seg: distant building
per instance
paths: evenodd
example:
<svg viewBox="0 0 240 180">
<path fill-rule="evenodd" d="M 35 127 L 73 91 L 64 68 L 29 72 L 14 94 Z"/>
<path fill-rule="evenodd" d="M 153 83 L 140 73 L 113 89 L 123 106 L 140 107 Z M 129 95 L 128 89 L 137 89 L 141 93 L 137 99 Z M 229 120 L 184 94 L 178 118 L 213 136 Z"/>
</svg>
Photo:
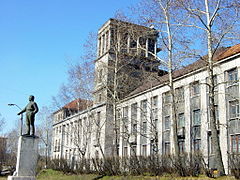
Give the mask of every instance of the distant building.
<svg viewBox="0 0 240 180">
<path fill-rule="evenodd" d="M 159 63 L 155 57 L 158 50 L 157 41 L 158 34 L 154 29 L 116 20 L 110 19 L 100 29 L 98 33 L 98 57 L 95 62 L 95 74 L 94 101 L 76 100 L 54 113 L 53 136 L 53 158 L 64 158 L 73 162 L 82 157 L 88 158 L 101 157 L 103 152 L 105 156 L 129 156 L 133 154 L 147 156 L 153 153 L 164 154 L 174 153 L 173 138 L 170 90 L 167 84 L 168 76 L 165 71 L 158 70 Z M 177 99 L 178 143 L 180 152 L 202 152 L 209 167 L 214 167 L 214 161 L 211 146 L 211 132 L 209 124 L 209 118 L 208 89 L 206 85 L 208 74 L 206 68 L 206 62 L 203 58 L 181 69 L 174 72 L 173 76 Z M 240 44 L 231 47 L 219 49 L 214 58 L 214 69 L 216 88 L 215 106 L 218 123 L 220 142 L 224 165 L 228 170 L 228 155 L 232 153 L 240 153 L 240 135 L 239 102 Z"/>
</svg>

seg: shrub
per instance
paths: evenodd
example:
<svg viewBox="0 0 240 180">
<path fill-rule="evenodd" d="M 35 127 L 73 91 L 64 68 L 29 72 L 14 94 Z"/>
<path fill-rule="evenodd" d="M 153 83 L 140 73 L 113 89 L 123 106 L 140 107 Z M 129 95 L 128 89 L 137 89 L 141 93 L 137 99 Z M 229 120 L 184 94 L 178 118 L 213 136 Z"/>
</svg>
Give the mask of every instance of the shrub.
<svg viewBox="0 0 240 180">
<path fill-rule="evenodd" d="M 233 154 L 229 155 L 229 161 L 231 174 L 237 179 L 240 179 L 240 155 L 238 154 Z"/>
</svg>

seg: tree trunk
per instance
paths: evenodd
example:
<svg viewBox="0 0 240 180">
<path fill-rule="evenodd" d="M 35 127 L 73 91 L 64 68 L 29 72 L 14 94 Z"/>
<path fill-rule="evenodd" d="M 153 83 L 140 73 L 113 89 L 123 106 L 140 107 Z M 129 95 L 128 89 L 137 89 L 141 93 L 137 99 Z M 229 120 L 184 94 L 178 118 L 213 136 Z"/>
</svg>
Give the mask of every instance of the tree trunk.
<svg viewBox="0 0 240 180">
<path fill-rule="evenodd" d="M 212 26 L 210 20 L 210 16 L 208 4 L 208 0 L 205 0 L 206 13 L 207 17 L 208 31 L 207 29 L 208 48 L 208 66 L 209 86 L 209 97 L 210 117 L 210 127 L 211 131 L 212 145 L 214 156 L 215 161 L 216 163 L 216 167 L 219 172 L 219 175 L 225 175 L 224 165 L 223 164 L 221 151 L 219 138 L 217 130 L 216 118 L 214 97 L 215 93 L 214 88 L 214 83 L 213 64 L 213 51 L 212 30 Z"/>
</svg>

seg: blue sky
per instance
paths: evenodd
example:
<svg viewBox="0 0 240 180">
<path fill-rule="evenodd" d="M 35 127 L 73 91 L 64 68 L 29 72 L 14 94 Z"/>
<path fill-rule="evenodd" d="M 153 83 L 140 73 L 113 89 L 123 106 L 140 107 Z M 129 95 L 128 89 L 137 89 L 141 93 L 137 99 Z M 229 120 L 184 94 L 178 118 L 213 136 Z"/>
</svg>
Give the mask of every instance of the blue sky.
<svg viewBox="0 0 240 180">
<path fill-rule="evenodd" d="M 66 81 L 66 74 L 68 67 L 67 59 L 72 59 L 76 62 L 83 53 L 83 44 L 87 37 L 89 32 L 96 32 L 106 20 L 114 16 L 116 10 L 121 9 L 125 10 L 130 6 L 140 1 L 138 0 L 93 0 L 89 1 L 81 0 L 40 0 L 33 1 L 29 0 L 2 0 L 0 3 L 0 112 L 5 119 L 6 123 L 3 133 L 5 133 L 17 125 L 19 117 L 16 115 L 19 110 L 15 107 L 10 107 L 6 105 L 9 103 L 15 103 L 23 108 L 28 102 L 28 96 L 31 94 L 35 95 L 39 107 L 50 105 L 52 96 L 56 95 L 61 84 Z"/>
</svg>

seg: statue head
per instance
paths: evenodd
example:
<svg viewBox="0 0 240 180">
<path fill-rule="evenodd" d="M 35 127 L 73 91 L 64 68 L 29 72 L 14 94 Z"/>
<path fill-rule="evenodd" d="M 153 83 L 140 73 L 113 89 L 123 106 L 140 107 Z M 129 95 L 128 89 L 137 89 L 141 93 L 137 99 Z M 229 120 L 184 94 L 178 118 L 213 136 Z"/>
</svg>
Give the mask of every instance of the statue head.
<svg viewBox="0 0 240 180">
<path fill-rule="evenodd" d="M 34 101 L 34 96 L 32 95 L 29 96 L 29 101 Z"/>
</svg>

